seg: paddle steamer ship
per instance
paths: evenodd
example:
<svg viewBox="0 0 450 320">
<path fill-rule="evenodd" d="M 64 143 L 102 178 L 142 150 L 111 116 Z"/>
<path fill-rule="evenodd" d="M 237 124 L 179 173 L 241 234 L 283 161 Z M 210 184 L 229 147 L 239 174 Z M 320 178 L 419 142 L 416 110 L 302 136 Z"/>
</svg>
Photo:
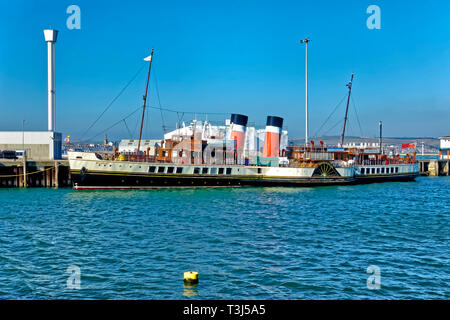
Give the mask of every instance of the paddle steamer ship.
<svg viewBox="0 0 450 320">
<path fill-rule="evenodd" d="M 242 115 L 233 114 L 231 118 L 239 122 L 231 122 L 225 131 L 231 133 L 231 138 L 209 139 L 205 140 L 199 135 L 176 137 L 162 141 L 151 156 L 149 148 L 141 154 L 125 154 L 117 152 L 110 154 L 104 154 L 89 152 L 68 152 L 73 183 L 76 189 L 120 189 L 166 187 L 179 187 L 256 186 L 307 186 L 345 184 L 355 181 L 354 168 L 351 162 L 334 161 L 332 155 L 326 159 L 310 159 L 306 161 L 298 161 L 291 158 L 286 149 L 280 149 L 281 128 L 272 124 L 283 122 L 280 117 L 268 116 L 262 154 L 260 157 L 257 151 L 252 153 L 243 147 L 246 136 L 245 123 L 239 121 L 248 118 Z"/>
<path fill-rule="evenodd" d="M 268 116 L 265 129 L 259 136 L 255 136 L 255 128 L 247 128 L 248 116 L 234 113 L 224 127 L 217 128 L 205 123 L 199 128 L 198 123 L 193 122 L 188 130 L 179 130 L 163 139 L 152 151 L 150 147 L 141 151 L 141 141 L 150 73 L 153 54 L 154 50 L 148 59 L 149 65 L 138 144 L 136 152 L 120 152 L 116 149 L 111 153 L 80 152 L 72 151 L 68 152 L 72 180 L 75 189 L 131 189 L 189 187 L 275 186 L 311 186 L 338 185 L 387 181 L 404 181 L 414 179 L 420 172 L 414 156 L 405 158 L 395 157 L 388 157 L 380 151 L 370 149 L 344 148 L 345 127 L 353 77 L 348 85 L 349 91 L 341 147 L 327 147 L 321 142 L 319 147 L 315 147 L 313 141 L 302 146 L 287 146 L 287 132 L 283 131 L 283 118 L 276 116 Z"/>
<path fill-rule="evenodd" d="M 69 157 L 72 179 L 75 189 L 121 189 L 175 187 L 264 186 L 312 186 L 335 185 L 390 181 L 412 181 L 418 174 L 419 168 L 414 158 L 389 158 L 381 154 L 367 153 L 363 150 L 353 151 L 336 148 L 293 150 L 289 153 L 289 157 L 260 157 L 255 164 L 248 164 L 236 162 L 235 151 L 224 151 L 222 156 L 228 153 L 233 156 L 232 161 L 220 161 L 214 160 L 210 162 L 196 160 L 193 155 L 196 151 L 181 151 L 175 148 L 158 148 L 155 156 L 141 155 L 103 154 L 88 152 L 69 152 Z M 183 153 L 188 152 L 187 157 L 181 157 L 176 160 L 164 155 L 170 152 Z M 192 163 L 187 163 L 188 156 L 192 158 Z"/>
</svg>

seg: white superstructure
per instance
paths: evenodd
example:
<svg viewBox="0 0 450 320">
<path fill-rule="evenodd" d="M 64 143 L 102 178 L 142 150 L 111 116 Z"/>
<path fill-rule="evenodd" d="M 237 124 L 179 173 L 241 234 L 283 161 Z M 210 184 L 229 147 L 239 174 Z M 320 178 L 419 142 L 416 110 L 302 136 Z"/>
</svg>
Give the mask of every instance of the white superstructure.
<svg viewBox="0 0 450 320">
<path fill-rule="evenodd" d="M 227 144 L 232 143 L 231 133 L 233 130 L 233 125 L 227 120 L 224 125 L 214 125 L 207 121 L 199 121 L 195 120 L 187 125 L 183 122 L 179 128 L 165 134 L 163 139 L 176 141 L 180 138 L 194 136 L 206 141 L 210 144 Z M 248 156 L 256 156 L 258 152 L 262 153 L 266 131 L 265 129 L 256 129 L 255 127 L 247 126 L 245 135 L 244 154 Z M 287 149 L 288 141 L 288 130 L 282 130 L 281 134 L 280 149 L 281 151 Z"/>
</svg>

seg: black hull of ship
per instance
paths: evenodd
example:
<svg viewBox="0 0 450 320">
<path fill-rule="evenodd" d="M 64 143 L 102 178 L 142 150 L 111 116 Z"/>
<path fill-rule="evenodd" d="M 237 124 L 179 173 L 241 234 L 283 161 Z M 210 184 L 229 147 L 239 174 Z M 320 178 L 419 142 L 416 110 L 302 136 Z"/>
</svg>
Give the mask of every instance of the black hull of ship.
<svg viewBox="0 0 450 320">
<path fill-rule="evenodd" d="M 361 176 L 355 176 L 355 180 L 354 183 L 357 184 L 367 184 L 371 183 L 390 182 L 402 182 L 415 181 L 415 178 L 420 175 L 418 174 L 407 174 L 403 175 L 399 174 L 401 175 L 387 175 L 373 176 L 369 175 Z"/>
<path fill-rule="evenodd" d="M 334 185 L 344 185 L 354 183 L 354 178 L 332 177 L 323 178 L 319 177 L 315 178 L 258 177 L 230 176 L 175 175 L 158 175 L 138 174 L 128 175 L 121 173 L 93 173 L 93 172 L 82 174 L 78 172 L 71 172 L 74 188 L 79 190 L 108 189 L 143 189 L 166 188 L 210 187 L 227 187 L 250 186 L 263 186 L 267 187 L 274 186 L 297 187 L 325 186 Z"/>
</svg>

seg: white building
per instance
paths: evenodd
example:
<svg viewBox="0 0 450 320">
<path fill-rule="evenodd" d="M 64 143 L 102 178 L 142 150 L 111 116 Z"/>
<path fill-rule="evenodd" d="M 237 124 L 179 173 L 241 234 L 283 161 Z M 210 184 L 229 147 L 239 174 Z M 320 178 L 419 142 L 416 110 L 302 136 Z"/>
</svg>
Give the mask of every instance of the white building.
<svg viewBox="0 0 450 320">
<path fill-rule="evenodd" d="M 119 144 L 118 152 L 122 153 L 136 153 L 137 151 L 138 144 L 139 140 L 123 139 Z M 146 152 L 148 147 L 149 149 L 149 155 L 154 157 L 155 153 L 155 148 L 159 148 L 161 143 L 161 139 L 150 139 L 142 140 L 141 138 L 140 151 L 142 152 Z"/>
<path fill-rule="evenodd" d="M 0 132 L 0 150 L 9 150 L 14 151 L 21 150 L 25 150 L 26 152 L 27 159 L 32 160 L 48 160 L 61 159 L 61 149 L 62 137 L 61 133 L 49 131 L 9 131 L 5 132 Z"/>
<path fill-rule="evenodd" d="M 440 146 L 439 155 L 440 159 L 443 159 L 450 160 L 450 136 L 443 136 L 445 137 L 440 137 Z"/>
<path fill-rule="evenodd" d="M 379 143 L 373 142 L 375 143 L 365 142 L 361 142 L 358 144 L 355 142 L 351 142 L 347 143 L 344 143 L 344 148 L 354 148 L 358 149 L 375 148 L 379 148 Z M 338 143 L 338 146 L 341 147 L 341 145 L 342 144 Z"/>
</svg>

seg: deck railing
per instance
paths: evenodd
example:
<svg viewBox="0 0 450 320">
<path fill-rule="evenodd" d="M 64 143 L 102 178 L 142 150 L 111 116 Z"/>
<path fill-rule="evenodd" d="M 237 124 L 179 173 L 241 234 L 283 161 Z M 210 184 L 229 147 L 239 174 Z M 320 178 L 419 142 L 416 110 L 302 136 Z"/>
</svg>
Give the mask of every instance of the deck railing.
<svg viewBox="0 0 450 320">
<path fill-rule="evenodd" d="M 406 164 L 412 164 L 417 162 L 418 161 L 413 158 L 406 158 L 401 159 L 392 159 L 372 160 L 364 160 L 359 162 L 358 165 L 373 166 L 387 165 Z"/>
</svg>

